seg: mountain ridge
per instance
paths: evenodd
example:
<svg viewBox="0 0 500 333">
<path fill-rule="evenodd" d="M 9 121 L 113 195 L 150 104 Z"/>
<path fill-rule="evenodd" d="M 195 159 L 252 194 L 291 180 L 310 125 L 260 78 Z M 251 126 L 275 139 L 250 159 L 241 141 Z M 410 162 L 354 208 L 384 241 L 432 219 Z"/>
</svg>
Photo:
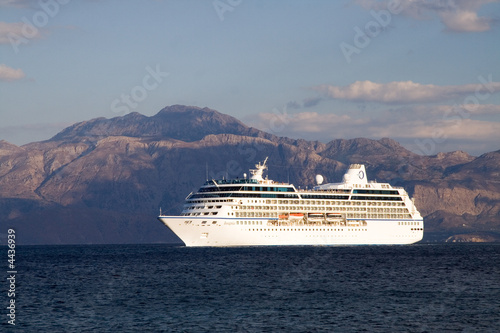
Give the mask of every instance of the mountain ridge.
<svg viewBox="0 0 500 333">
<path fill-rule="evenodd" d="M 221 134 L 225 133 L 234 134 L 245 134 L 249 136 L 256 136 L 260 135 L 269 136 L 269 134 L 247 126 L 237 119 L 231 116 L 223 114 L 213 109 L 178 105 L 172 105 L 164 108 L 154 115 L 149 117 L 136 112 L 109 119 L 101 117 L 77 123 L 64 129 L 48 141 L 74 140 L 80 137 L 99 138 L 109 136 L 121 136 L 163 138 L 170 138 L 188 142 L 197 141 L 210 134 Z"/>
</svg>

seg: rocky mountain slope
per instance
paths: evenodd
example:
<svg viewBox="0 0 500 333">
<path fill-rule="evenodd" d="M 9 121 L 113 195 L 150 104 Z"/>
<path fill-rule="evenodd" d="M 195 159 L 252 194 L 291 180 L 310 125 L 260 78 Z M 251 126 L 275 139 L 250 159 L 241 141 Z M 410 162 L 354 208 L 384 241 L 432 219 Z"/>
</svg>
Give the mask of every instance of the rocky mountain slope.
<svg viewBox="0 0 500 333">
<path fill-rule="evenodd" d="M 208 173 L 209 178 L 239 177 L 256 163 L 269 155 L 269 178 L 279 181 L 289 181 L 300 187 L 313 186 L 315 174 L 321 174 L 329 181 L 339 181 L 349 163 L 365 163 L 370 178 L 405 187 L 415 199 L 417 206 L 425 218 L 427 241 L 499 240 L 500 230 L 500 150 L 475 157 L 462 152 L 442 153 L 435 156 L 415 155 L 391 139 L 371 140 L 367 139 L 335 140 L 327 144 L 279 137 L 248 127 L 236 119 L 213 110 L 176 105 L 164 109 L 154 116 L 148 117 L 135 113 L 110 119 L 100 118 L 70 126 L 49 140 L 32 143 L 19 147 L 0 140 L 0 219 L 3 225 L 16 228 L 20 244 L 130 243 L 174 242 L 179 240 L 156 219 L 159 209 L 175 214 L 179 213 L 185 196 L 204 182 Z"/>
</svg>

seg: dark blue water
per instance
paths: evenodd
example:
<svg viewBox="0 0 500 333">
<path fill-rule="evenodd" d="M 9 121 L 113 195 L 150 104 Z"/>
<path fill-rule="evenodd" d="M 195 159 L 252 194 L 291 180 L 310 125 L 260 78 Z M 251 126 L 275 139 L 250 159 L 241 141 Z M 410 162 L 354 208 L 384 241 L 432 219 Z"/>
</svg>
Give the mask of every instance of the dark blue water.
<svg viewBox="0 0 500 333">
<path fill-rule="evenodd" d="M 500 245 L 444 245 L 431 245 L 352 247 L 289 247 L 201 248 L 171 247 L 164 245 L 61 246 L 16 247 L 17 270 L 16 291 L 16 327 L 7 324 L 7 310 L 3 310 L 1 330 L 23 332 L 299 332 L 498 332 L 500 320 Z"/>
</svg>

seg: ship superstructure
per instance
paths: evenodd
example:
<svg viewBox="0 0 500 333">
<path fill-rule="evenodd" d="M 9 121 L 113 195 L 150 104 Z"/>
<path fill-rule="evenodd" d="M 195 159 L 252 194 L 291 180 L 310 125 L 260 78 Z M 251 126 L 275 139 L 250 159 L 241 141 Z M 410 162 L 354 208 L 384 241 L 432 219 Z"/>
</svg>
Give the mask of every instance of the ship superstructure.
<svg viewBox="0 0 500 333">
<path fill-rule="evenodd" d="M 209 180 L 195 193 L 191 193 L 187 198 L 180 216 L 167 216 L 161 215 L 157 218 L 171 229 L 187 246 L 246 246 L 269 245 L 327 245 L 410 244 L 421 240 L 423 236 L 423 220 L 413 201 L 403 188 L 367 180 L 365 166 L 360 164 L 351 164 L 340 183 L 332 183 L 322 184 L 322 176 L 317 176 L 318 185 L 310 190 L 298 190 L 292 184 L 276 182 L 264 177 L 264 172 L 267 168 L 267 157 L 264 162 L 256 164 L 249 178 L 226 180 Z"/>
</svg>

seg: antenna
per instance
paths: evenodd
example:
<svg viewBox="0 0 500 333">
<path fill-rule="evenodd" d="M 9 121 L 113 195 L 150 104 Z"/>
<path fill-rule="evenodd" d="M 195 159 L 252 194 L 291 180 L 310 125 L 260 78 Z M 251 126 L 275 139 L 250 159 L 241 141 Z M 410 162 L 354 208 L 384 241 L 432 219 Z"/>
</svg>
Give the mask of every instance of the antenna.
<svg viewBox="0 0 500 333">
<path fill-rule="evenodd" d="M 257 164 L 255 164 L 256 169 L 250 169 L 250 172 L 252 175 L 251 179 L 259 181 L 259 182 L 265 180 L 262 178 L 263 172 L 266 168 L 267 170 L 267 166 L 265 164 L 267 161 L 268 157 L 266 157 L 266 158 L 262 164 L 260 162 Z"/>
<path fill-rule="evenodd" d="M 268 157 L 266 157 L 264 161 L 262 166 L 265 167 L 266 163 L 268 159 Z M 267 167 L 266 166 L 266 168 L 267 168 Z"/>
<path fill-rule="evenodd" d="M 206 181 L 208 181 L 208 162 L 206 162 Z"/>
</svg>

